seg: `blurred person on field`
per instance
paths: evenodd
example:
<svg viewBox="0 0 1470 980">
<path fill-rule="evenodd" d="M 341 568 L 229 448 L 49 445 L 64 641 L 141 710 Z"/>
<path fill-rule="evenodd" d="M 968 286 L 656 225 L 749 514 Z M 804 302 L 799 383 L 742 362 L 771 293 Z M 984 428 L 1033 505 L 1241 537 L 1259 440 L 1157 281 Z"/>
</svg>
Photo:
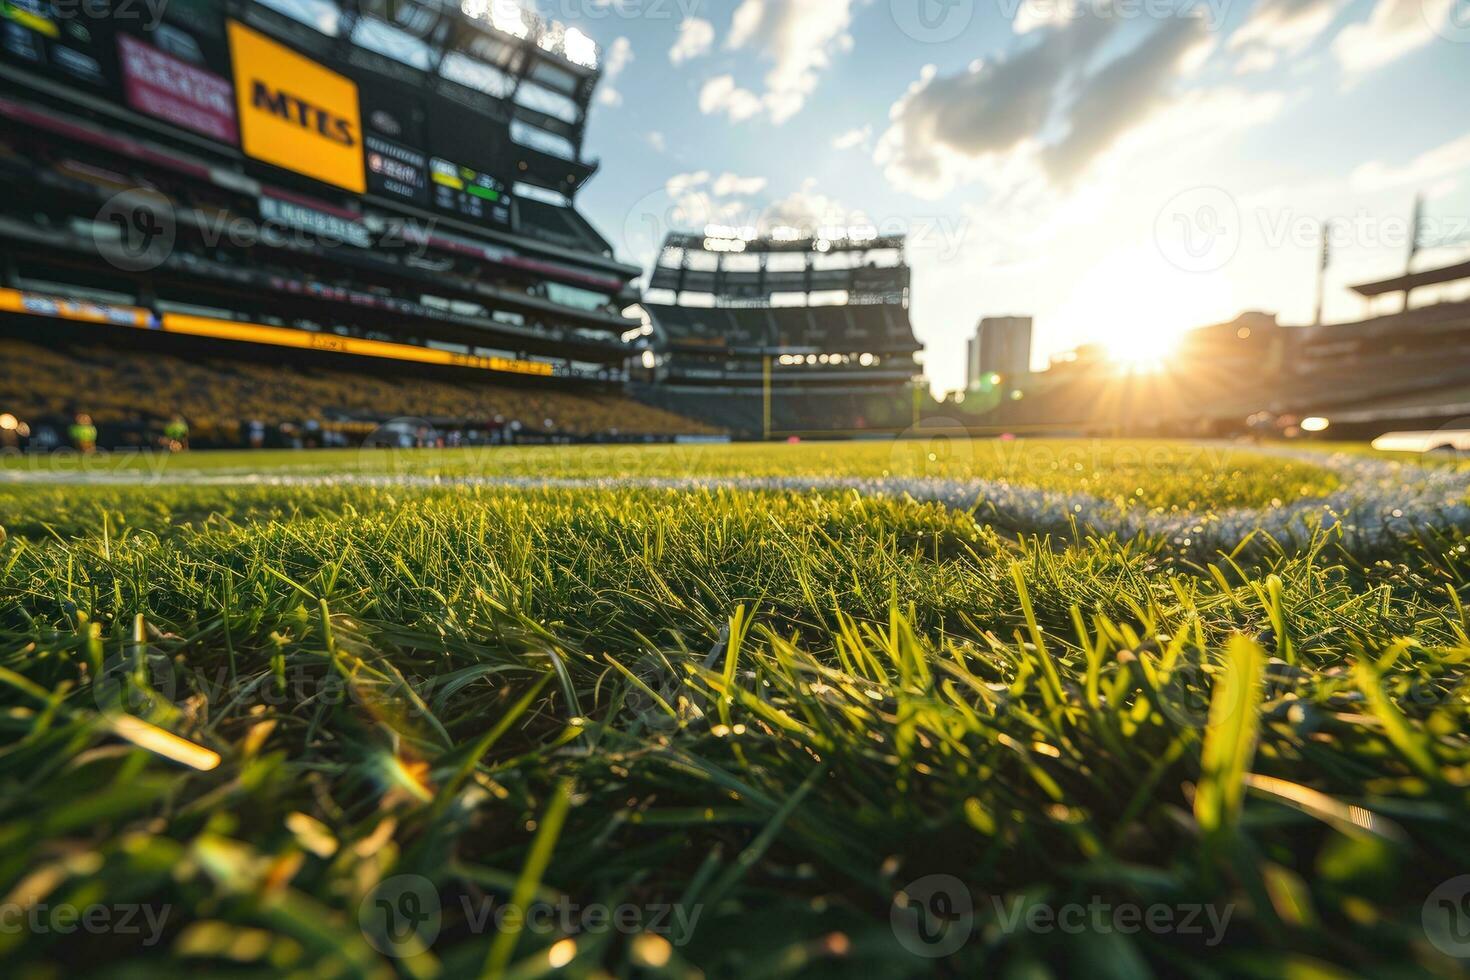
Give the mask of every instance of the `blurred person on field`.
<svg viewBox="0 0 1470 980">
<path fill-rule="evenodd" d="M 78 451 L 84 454 L 95 453 L 98 433 L 97 429 L 90 415 L 83 413 L 79 413 L 70 427 L 69 435 L 73 445 Z"/>
<path fill-rule="evenodd" d="M 175 415 L 173 419 L 166 424 L 164 431 L 167 448 L 172 452 L 188 451 L 189 445 L 189 428 L 185 419 L 180 415 Z"/>
<path fill-rule="evenodd" d="M 257 419 L 252 419 L 247 423 L 248 443 L 251 449 L 260 449 L 264 447 L 266 436 L 266 428 L 264 423 Z"/>
</svg>

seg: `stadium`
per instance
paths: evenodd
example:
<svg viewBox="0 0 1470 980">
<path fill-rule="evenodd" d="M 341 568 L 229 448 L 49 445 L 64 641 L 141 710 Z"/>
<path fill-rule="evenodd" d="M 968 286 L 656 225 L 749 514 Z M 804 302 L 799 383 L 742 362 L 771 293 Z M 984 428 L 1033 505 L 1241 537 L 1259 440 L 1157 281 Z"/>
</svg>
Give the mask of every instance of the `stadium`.
<svg viewBox="0 0 1470 980">
<path fill-rule="evenodd" d="M 582 130 L 597 81 L 596 54 L 585 36 L 555 23 L 495 23 L 452 11 L 416 22 L 365 9 L 348 27 L 327 5 L 170 3 L 159 28 L 145 35 L 118 18 L 90 17 L 82 33 L 28 29 L 24 17 L 5 21 L 9 36 L 27 40 L 7 47 L 4 164 L 12 187 L 3 221 L 5 287 L 0 306 L 9 322 L 5 402 L 34 429 L 64 432 L 70 414 L 90 414 L 105 446 L 144 445 L 176 413 L 190 418 L 196 446 L 244 446 L 263 425 L 268 445 L 314 444 L 355 445 L 389 419 L 415 416 L 472 441 L 544 441 L 603 437 L 660 439 L 716 431 L 625 399 L 629 285 L 641 272 L 620 262 L 572 202 L 598 166 L 582 156 Z M 96 380 L 97 404 L 31 387 L 26 362 L 50 358 Z M 314 105 L 290 93 L 291 83 L 333 96 Z"/>
<path fill-rule="evenodd" d="M 747 438 L 895 434 L 913 425 L 922 397 L 922 368 L 914 356 L 921 350 L 907 313 L 910 278 L 902 238 L 878 238 L 874 229 L 822 229 L 822 238 L 791 228 L 779 228 L 763 239 L 754 228 L 708 227 L 703 235 L 673 234 L 664 242 L 643 303 L 652 327 L 651 364 L 639 387 L 640 397 L 651 404 L 730 429 Z"/>
<path fill-rule="evenodd" d="M 942 977 L 1451 978 L 1470 957 L 1470 267 L 1455 209 L 1468 204 L 1459 23 L 1437 6 L 1331 13 L 1256 2 L 1205 37 L 1201 18 L 858 0 L 746 0 L 730 5 L 508 0 L 0 0 L 0 646 L 0 962 L 7 977 Z M 1366 201 L 1388 213 L 1420 194 L 1405 242 L 1331 242 L 1332 218 Z M 1287 197 L 1313 207 L 1305 244 L 1260 241 Z"/>
</svg>

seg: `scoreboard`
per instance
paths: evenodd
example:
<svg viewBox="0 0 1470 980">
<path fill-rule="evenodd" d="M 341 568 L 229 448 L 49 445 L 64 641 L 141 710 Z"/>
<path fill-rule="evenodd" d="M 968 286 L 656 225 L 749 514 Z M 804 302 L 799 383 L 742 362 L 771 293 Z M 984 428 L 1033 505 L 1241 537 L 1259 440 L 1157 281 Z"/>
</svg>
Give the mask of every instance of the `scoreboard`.
<svg viewBox="0 0 1470 980">
<path fill-rule="evenodd" d="M 247 169 L 267 178 L 284 171 L 336 191 L 395 200 L 504 232 L 513 226 L 513 183 L 525 177 L 517 162 L 529 154 L 510 139 L 510 104 L 487 98 L 472 105 L 444 94 L 443 79 L 398 65 L 392 75 L 373 70 L 364 60 L 348 58 L 348 39 L 321 36 L 318 43 L 303 47 L 300 30 L 269 33 L 227 15 L 219 0 L 170 0 L 149 31 L 130 19 L 107 16 L 117 0 L 0 0 L 0 60 L 107 99 L 185 132 L 244 152 Z M 252 9 L 248 4 L 231 4 L 231 10 Z"/>
<path fill-rule="evenodd" d="M 430 162 L 431 175 L 434 186 L 434 203 L 439 209 L 470 220 L 508 228 L 510 224 L 510 197 L 504 184 L 494 176 L 435 157 Z"/>
</svg>

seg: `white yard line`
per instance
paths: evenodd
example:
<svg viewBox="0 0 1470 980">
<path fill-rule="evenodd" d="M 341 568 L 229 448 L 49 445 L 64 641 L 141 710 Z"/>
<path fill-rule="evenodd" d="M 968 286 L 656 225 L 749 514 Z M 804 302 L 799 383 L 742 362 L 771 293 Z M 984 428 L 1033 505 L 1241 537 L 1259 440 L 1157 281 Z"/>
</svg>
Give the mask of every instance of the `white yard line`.
<svg viewBox="0 0 1470 980">
<path fill-rule="evenodd" d="M 340 485 L 424 488 L 462 486 L 514 489 L 647 489 L 677 491 L 817 492 L 844 491 L 938 503 L 1016 529 L 1070 535 L 1073 523 L 1086 532 L 1131 537 L 1142 534 L 1165 538 L 1177 549 L 1199 554 L 1233 548 L 1254 531 L 1287 542 L 1306 540 L 1316 528 L 1340 528 L 1349 546 L 1383 543 L 1423 529 L 1470 529 L 1470 473 L 1347 454 L 1333 455 L 1268 447 L 1248 451 L 1315 465 L 1337 474 L 1343 486 L 1326 497 L 1290 500 L 1280 506 L 1196 512 L 1121 509 L 1090 494 L 1049 491 L 1006 480 L 993 479 L 768 477 L 643 477 L 561 478 L 490 476 L 433 476 L 385 473 L 285 473 L 213 472 L 166 467 L 156 471 L 36 471 L 0 470 L 0 483 L 33 485 L 288 486 L 306 487 Z"/>
</svg>

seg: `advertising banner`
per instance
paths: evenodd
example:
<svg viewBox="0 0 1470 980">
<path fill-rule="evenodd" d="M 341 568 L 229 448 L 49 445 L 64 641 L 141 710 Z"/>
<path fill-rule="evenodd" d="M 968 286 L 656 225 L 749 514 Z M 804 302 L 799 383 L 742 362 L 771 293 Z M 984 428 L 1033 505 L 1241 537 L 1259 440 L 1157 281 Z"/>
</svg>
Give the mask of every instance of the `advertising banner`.
<svg viewBox="0 0 1470 980">
<path fill-rule="evenodd" d="M 360 194 L 366 189 L 357 85 L 353 81 L 233 20 L 227 25 L 233 60 L 242 149 L 254 159 Z"/>
<path fill-rule="evenodd" d="M 318 245 L 327 246 L 338 244 L 347 244 L 362 248 L 370 248 L 374 241 L 366 227 L 360 223 L 293 202 L 280 200 L 269 196 L 262 196 L 259 205 L 262 220 L 267 226 L 278 225 L 309 232 Z"/>
<path fill-rule="evenodd" d="M 368 190 L 373 193 L 410 201 L 421 206 L 428 206 L 430 201 L 425 119 L 425 110 L 420 100 L 402 91 L 401 84 L 363 72 L 358 79 L 361 101 Z"/>
<path fill-rule="evenodd" d="M 229 80 L 197 64 L 191 64 L 174 54 L 161 50 L 130 34 L 120 34 L 118 40 L 120 65 L 127 104 L 135 110 L 233 146 L 238 141 L 234 93 Z"/>
<path fill-rule="evenodd" d="M 66 82 L 79 83 L 91 89 L 108 90 L 114 77 L 109 48 L 112 34 L 109 3 L 99 0 L 89 5 L 67 4 L 59 5 L 49 0 L 0 0 L 0 51 L 6 59 Z"/>
</svg>

